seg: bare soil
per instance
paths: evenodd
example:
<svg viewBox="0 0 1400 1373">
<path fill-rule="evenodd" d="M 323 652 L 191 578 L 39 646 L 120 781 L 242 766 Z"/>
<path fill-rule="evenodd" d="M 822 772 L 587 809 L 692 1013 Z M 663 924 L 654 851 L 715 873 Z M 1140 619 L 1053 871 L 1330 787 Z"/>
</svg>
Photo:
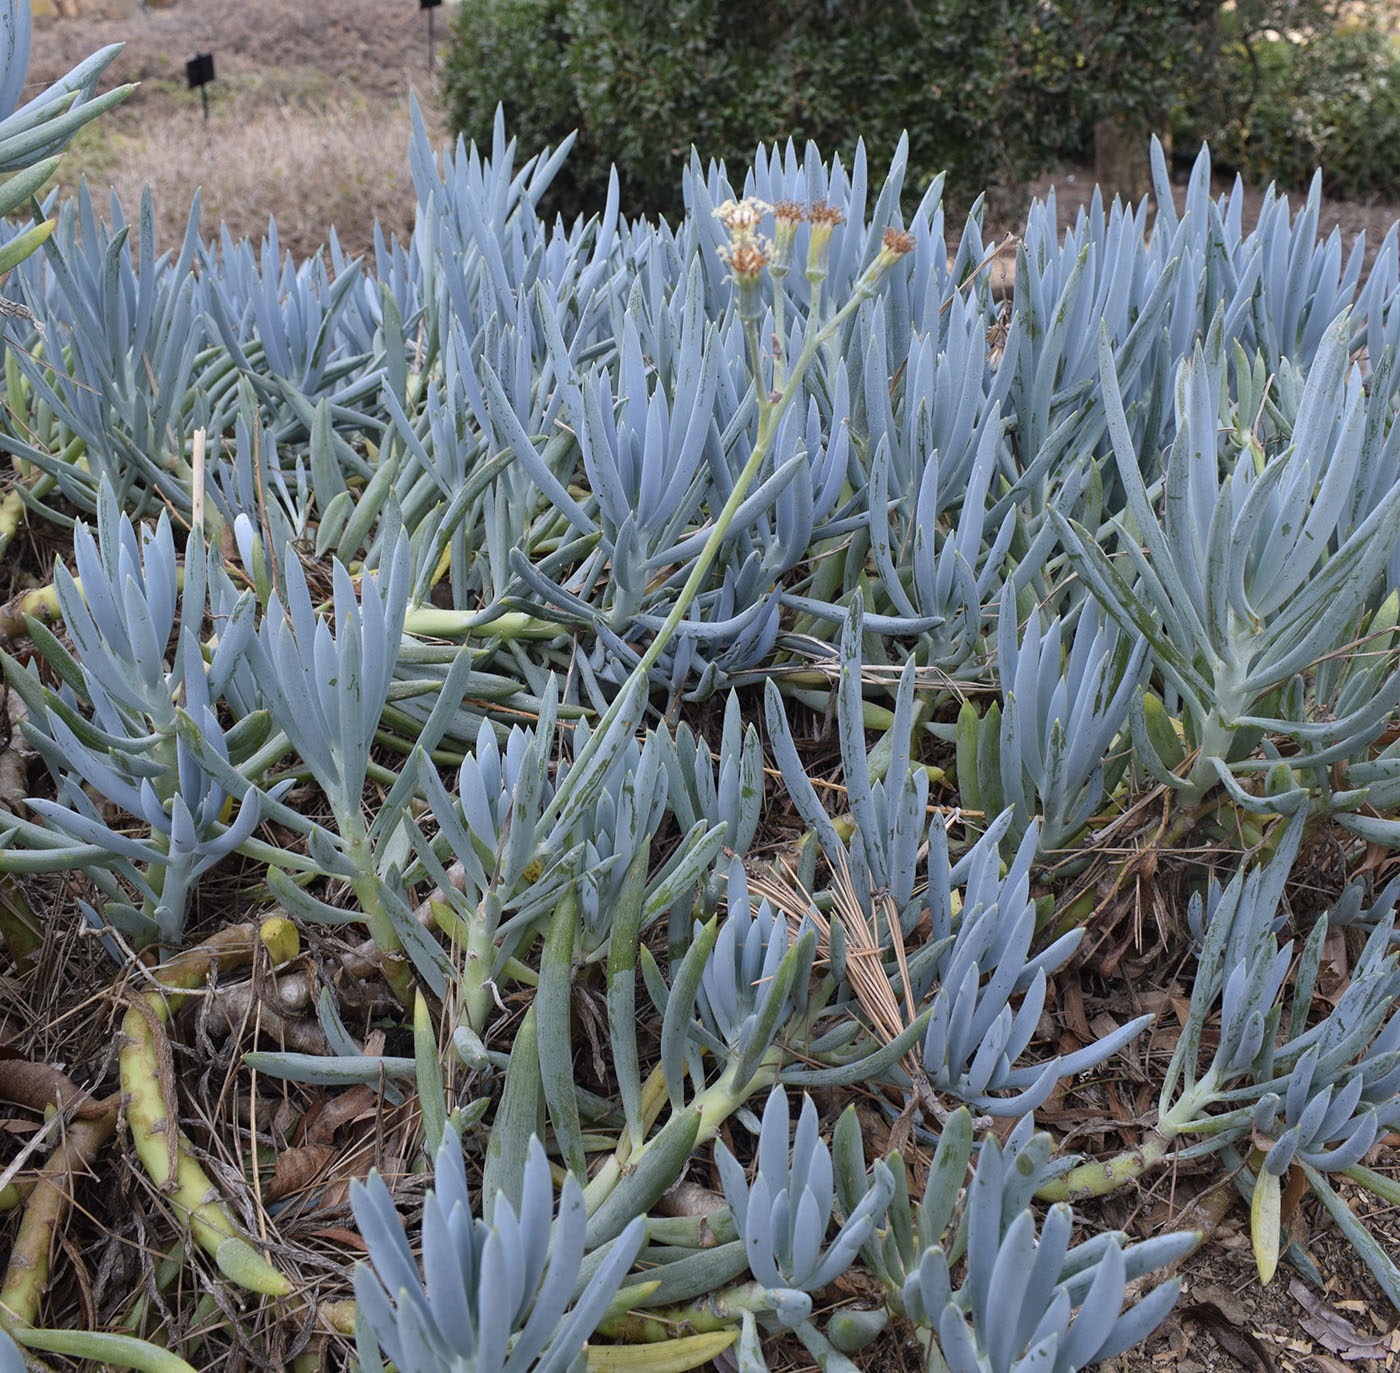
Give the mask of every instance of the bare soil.
<svg viewBox="0 0 1400 1373">
<path fill-rule="evenodd" d="M 185 60 L 204 50 L 215 53 L 218 79 L 263 75 L 272 67 L 319 73 L 352 86 L 367 97 L 394 102 L 405 97 L 412 86 L 422 94 L 434 81 L 428 70 L 426 18 L 414 0 L 180 0 L 168 8 L 144 8 L 133 21 L 67 20 L 41 27 L 35 31 L 30 75 L 35 84 L 54 80 L 101 45 L 121 41 L 127 47 L 110 70 L 109 83 L 178 77 L 183 84 Z M 444 7 L 436 20 L 441 43 L 450 9 Z"/>
</svg>

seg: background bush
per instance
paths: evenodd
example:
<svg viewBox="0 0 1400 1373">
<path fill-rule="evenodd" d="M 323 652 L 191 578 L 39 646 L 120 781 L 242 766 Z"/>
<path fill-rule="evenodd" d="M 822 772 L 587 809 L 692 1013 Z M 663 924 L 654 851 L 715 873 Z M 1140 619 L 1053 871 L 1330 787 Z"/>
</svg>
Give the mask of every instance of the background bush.
<svg viewBox="0 0 1400 1373">
<path fill-rule="evenodd" d="M 1186 121 L 1192 147 L 1202 136 L 1210 139 L 1219 164 L 1235 168 L 1257 184 L 1274 180 L 1287 187 L 1302 186 L 1320 165 L 1327 193 L 1342 198 L 1393 197 L 1400 194 L 1400 54 L 1394 38 L 1375 15 L 1362 15 L 1345 26 L 1302 32 L 1227 35 L 1221 51 L 1221 90 L 1229 94 L 1223 118 L 1213 125 L 1191 110 Z"/>
<path fill-rule="evenodd" d="M 555 142 L 577 127 L 581 142 L 554 197 L 557 208 L 593 209 L 603 202 L 609 165 L 617 167 L 630 212 L 679 212 L 680 170 L 693 143 L 704 157 L 746 162 L 758 141 L 792 138 L 848 153 L 858 132 L 877 162 L 906 128 L 911 135 L 911 186 L 921 186 L 945 168 L 954 200 L 1015 185 L 1062 157 L 1083 157 L 1091 150 L 1093 123 L 1106 116 L 1127 118 L 1145 131 L 1162 126 L 1186 71 L 1196 75 L 1215 6 L 1195 0 L 1145 8 L 1119 0 L 1056 0 L 1033 6 L 1018 0 L 778 1 L 758 8 L 736 0 L 488 0 L 457 11 L 446 63 L 446 94 L 453 128 L 480 142 L 487 138 L 498 101 L 524 146 Z"/>
<path fill-rule="evenodd" d="M 1121 0 L 825 0 L 776 0 L 762 8 L 730 0 L 487 0 L 457 9 L 444 69 L 452 128 L 484 143 L 498 102 L 525 148 L 557 142 L 577 128 L 580 141 L 545 207 L 573 215 L 602 205 L 610 166 L 616 164 L 628 212 L 679 214 L 680 170 L 693 144 L 704 157 L 746 162 L 758 142 L 793 138 L 848 155 L 859 132 L 876 162 L 889 154 L 903 129 L 911 133 L 911 190 L 946 169 L 949 200 L 959 209 L 985 189 L 994 197 L 1058 163 L 1093 161 L 1096 124 L 1145 149 L 1148 134 L 1171 129 L 1186 156 L 1208 139 L 1222 168 L 1240 170 L 1249 180 L 1298 187 L 1322 163 L 1329 192 L 1347 197 L 1400 194 L 1400 58 L 1377 5 L 1343 7 L 1328 0 L 1183 0 L 1147 7 Z"/>
</svg>

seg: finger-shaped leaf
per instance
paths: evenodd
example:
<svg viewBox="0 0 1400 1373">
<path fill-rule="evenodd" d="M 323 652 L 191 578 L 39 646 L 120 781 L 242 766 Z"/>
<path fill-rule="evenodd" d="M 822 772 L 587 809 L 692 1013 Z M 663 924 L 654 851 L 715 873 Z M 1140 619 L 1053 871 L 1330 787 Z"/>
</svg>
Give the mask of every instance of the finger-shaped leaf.
<svg viewBox="0 0 1400 1373">
<path fill-rule="evenodd" d="M 536 1133 L 539 1113 L 543 1101 L 534 1002 L 521 1020 L 512 1046 L 499 1106 L 488 1138 L 482 1184 L 481 1205 L 484 1214 L 491 1214 L 498 1196 L 503 1197 L 515 1207 L 519 1207 L 528 1140 Z"/>
<path fill-rule="evenodd" d="M 447 1105 L 444 1091 L 438 1047 L 426 1002 L 420 991 L 415 991 L 414 1026 L 415 1063 L 419 1102 L 423 1117 L 426 1148 L 431 1157 L 435 1157 L 442 1145 L 446 1128 Z"/>
<path fill-rule="evenodd" d="M 679 1112 L 684 1106 L 685 1078 L 685 1052 L 691 1033 L 691 1023 L 701 982 L 718 934 L 718 919 L 711 919 L 697 934 L 675 975 L 664 1010 L 661 1037 L 661 1063 L 673 1111 Z"/>
<path fill-rule="evenodd" d="M 685 1171 L 700 1129 L 701 1114 L 693 1109 L 687 1109 L 673 1116 L 656 1136 L 651 1140 L 605 1200 L 589 1218 L 587 1243 L 590 1250 L 620 1234 L 631 1217 L 646 1214 Z"/>
<path fill-rule="evenodd" d="M 579 906 L 576 888 L 571 885 L 566 889 L 553 914 L 541 956 L 539 988 L 535 1003 L 541 1084 L 554 1128 L 567 1165 L 576 1178 L 587 1175 L 573 1068 L 572 1018 L 574 962 L 578 936 Z"/>
<path fill-rule="evenodd" d="M 614 1064 L 622 1106 L 633 1148 L 639 1147 L 642 1141 L 642 1087 L 636 1034 L 635 997 L 637 951 L 650 854 L 650 835 L 645 835 L 630 863 L 617 897 L 609 940 L 607 971 L 607 1009 Z"/>
<path fill-rule="evenodd" d="M 192 1373 L 192 1366 L 171 1352 L 151 1343 L 129 1336 L 104 1332 L 43 1330 L 24 1327 L 14 1333 L 23 1347 L 74 1358 L 92 1360 L 145 1373 Z M 25 1366 L 21 1358 L 19 1368 Z"/>
<path fill-rule="evenodd" d="M 1281 1241 L 1281 1183 L 1278 1174 L 1262 1167 L 1256 1174 L 1250 1212 L 1251 1240 L 1261 1284 L 1268 1284 L 1277 1268 Z"/>
</svg>

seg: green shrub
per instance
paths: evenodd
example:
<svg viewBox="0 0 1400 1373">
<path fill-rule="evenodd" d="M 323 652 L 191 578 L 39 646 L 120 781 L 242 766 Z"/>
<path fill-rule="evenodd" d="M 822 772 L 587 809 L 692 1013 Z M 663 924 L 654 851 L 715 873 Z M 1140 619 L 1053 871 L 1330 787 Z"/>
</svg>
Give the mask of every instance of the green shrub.
<svg viewBox="0 0 1400 1373">
<path fill-rule="evenodd" d="M 604 188 L 608 163 L 616 162 L 625 202 L 635 210 L 678 211 L 680 174 L 691 145 L 730 156 L 733 127 L 769 77 L 769 52 L 755 47 L 736 55 L 727 40 L 733 32 L 716 0 L 679 0 L 664 7 L 621 0 L 575 0 L 569 5 L 571 40 L 566 59 L 582 118 L 582 137 L 588 155 L 598 163 L 599 175 L 594 197 Z"/>
<path fill-rule="evenodd" d="M 487 0 L 458 8 L 446 61 L 446 90 L 452 127 L 482 144 L 488 139 L 498 103 L 524 146 L 555 144 L 577 128 L 580 139 L 545 207 L 571 214 L 600 208 L 614 164 L 629 212 L 680 214 L 680 174 L 693 145 L 705 157 L 743 164 L 759 142 L 809 139 L 849 157 L 858 130 L 875 161 L 887 156 L 904 129 L 911 135 L 909 188 L 916 191 L 945 169 L 952 205 L 1017 185 L 1057 162 L 1091 159 L 1096 122 L 1108 119 L 1132 140 L 1171 125 L 1183 149 L 1211 140 L 1221 162 L 1256 180 L 1301 185 L 1321 162 L 1332 194 L 1354 197 L 1400 193 L 1400 59 L 1370 3 L 1341 15 L 1332 0 L 1241 0 L 1226 10 L 1215 0 L 1184 0 L 1148 7 L 1124 0 L 866 0 L 827 0 L 822 5 L 779 0 L 759 9 L 730 0 Z"/>
<path fill-rule="evenodd" d="M 1287 187 L 1302 187 L 1320 164 L 1327 192 L 1342 198 L 1400 195 L 1400 53 L 1393 39 L 1378 26 L 1368 23 L 1302 38 L 1276 36 L 1248 44 L 1232 43 L 1223 58 L 1231 73 L 1229 84 L 1242 93 L 1240 105 L 1211 137 L 1219 160 L 1257 183 L 1274 180 Z M 1190 131 L 1203 137 L 1213 131 L 1197 126 Z"/>
<path fill-rule="evenodd" d="M 525 145 L 556 141 L 577 126 L 581 139 L 553 201 L 556 208 L 595 210 L 606 192 L 608 167 L 617 165 L 624 202 L 632 212 L 680 212 L 680 173 L 693 144 L 706 157 L 744 163 L 759 141 L 810 139 L 848 156 L 858 131 L 876 161 L 887 155 L 906 128 L 911 135 L 911 188 L 947 169 L 953 201 L 1015 185 L 1058 160 L 1088 153 L 1095 119 L 1125 115 L 1144 131 L 1160 127 L 1186 72 L 1198 77 L 1203 21 L 1215 8 L 1204 0 L 1182 0 L 1143 11 L 1123 0 L 1060 0 L 1032 7 L 1015 0 L 882 0 L 861 5 L 835 0 L 820 6 L 781 0 L 757 10 L 732 0 L 643 0 L 488 0 L 487 5 L 459 9 L 447 62 L 448 105 L 454 128 L 479 142 L 487 138 L 498 101 Z"/>
<path fill-rule="evenodd" d="M 521 147 L 532 151 L 555 145 L 584 122 L 564 60 L 569 46 L 568 0 L 481 0 L 455 8 L 443 66 L 444 91 L 451 128 L 488 147 L 496 108 L 502 105 L 510 132 L 520 140 Z M 562 190 L 576 192 L 579 179 L 588 175 L 580 149 L 564 165 Z"/>
</svg>

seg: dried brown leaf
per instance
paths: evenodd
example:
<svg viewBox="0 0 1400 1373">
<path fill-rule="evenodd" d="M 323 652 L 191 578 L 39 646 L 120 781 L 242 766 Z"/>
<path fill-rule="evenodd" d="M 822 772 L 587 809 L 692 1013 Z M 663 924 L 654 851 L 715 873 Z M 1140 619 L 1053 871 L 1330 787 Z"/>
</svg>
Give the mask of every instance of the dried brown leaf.
<svg viewBox="0 0 1400 1373">
<path fill-rule="evenodd" d="M 344 1227 L 330 1226 L 311 1230 L 306 1232 L 313 1236 L 326 1239 L 341 1246 L 347 1247 L 362 1253 L 368 1253 L 368 1246 L 359 1234 Z"/>
<path fill-rule="evenodd" d="M 36 1111 L 42 1111 L 51 1106 L 71 1108 L 75 1119 L 96 1119 L 107 1113 L 109 1105 L 94 1099 L 91 1094 L 78 1087 L 62 1071 L 49 1065 L 16 1058 L 0 1058 L 0 1097 Z"/>
<path fill-rule="evenodd" d="M 1182 1319 L 1189 1319 L 1207 1327 L 1221 1349 L 1239 1362 L 1242 1367 L 1262 1373 L 1276 1373 L 1276 1365 L 1271 1353 L 1253 1332 L 1236 1324 L 1222 1307 L 1214 1302 L 1199 1302 L 1182 1309 Z"/>
<path fill-rule="evenodd" d="M 307 1125 L 307 1143 L 330 1143 L 337 1130 L 366 1115 L 372 1116 L 377 1108 L 378 1097 L 376 1092 L 367 1085 L 359 1084 L 326 1100 L 314 1117 Z"/>
<path fill-rule="evenodd" d="M 311 1144 L 291 1148 L 278 1154 L 275 1162 L 273 1178 L 267 1194 L 269 1201 L 277 1201 L 304 1191 L 316 1181 L 335 1154 L 334 1146 L 327 1144 Z"/>
<path fill-rule="evenodd" d="M 1293 1278 L 1289 1285 L 1290 1292 L 1307 1313 L 1300 1320 L 1300 1325 L 1321 1344 L 1347 1361 L 1385 1358 L 1390 1347 L 1384 1338 L 1361 1333 L 1348 1319 L 1322 1300 L 1298 1278 Z"/>
</svg>

